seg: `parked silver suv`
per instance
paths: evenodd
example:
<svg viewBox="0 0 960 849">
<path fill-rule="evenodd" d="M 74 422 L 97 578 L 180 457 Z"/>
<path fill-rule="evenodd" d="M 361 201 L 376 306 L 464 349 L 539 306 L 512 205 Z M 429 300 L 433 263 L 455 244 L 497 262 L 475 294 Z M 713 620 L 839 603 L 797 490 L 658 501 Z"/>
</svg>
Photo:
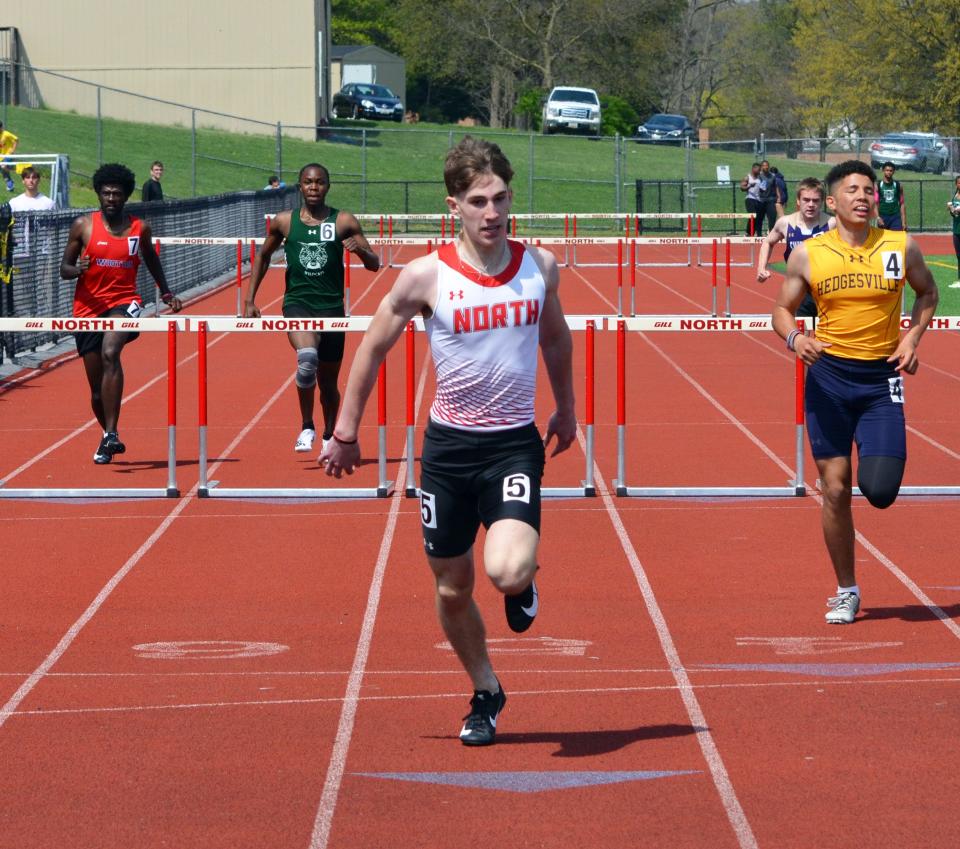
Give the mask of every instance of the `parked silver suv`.
<svg viewBox="0 0 960 849">
<path fill-rule="evenodd" d="M 553 88 L 544 104 L 542 119 L 542 130 L 545 135 L 555 132 L 579 132 L 594 135 L 600 135 L 601 117 L 601 109 L 598 95 L 594 89 L 563 86 Z"/>
<path fill-rule="evenodd" d="M 906 132 L 886 134 L 870 146 L 871 166 L 878 171 L 887 160 L 899 168 L 910 169 L 918 171 L 930 171 L 936 174 L 942 173 L 949 161 L 949 151 L 940 136 L 932 133 L 921 133 Z"/>
</svg>

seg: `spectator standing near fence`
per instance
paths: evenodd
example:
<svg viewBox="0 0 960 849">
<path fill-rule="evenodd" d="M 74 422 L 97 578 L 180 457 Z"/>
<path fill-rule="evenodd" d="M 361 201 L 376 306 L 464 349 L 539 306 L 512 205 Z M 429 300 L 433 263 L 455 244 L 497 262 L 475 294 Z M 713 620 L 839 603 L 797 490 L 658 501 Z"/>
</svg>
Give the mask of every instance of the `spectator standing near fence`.
<svg viewBox="0 0 960 849">
<path fill-rule="evenodd" d="M 955 190 L 951 199 L 947 204 L 947 208 L 951 216 L 952 224 L 952 232 L 953 244 L 957 261 L 957 280 L 948 285 L 951 288 L 960 288 L 960 175 L 955 179 Z"/>
<path fill-rule="evenodd" d="M 907 226 L 906 221 L 904 192 L 902 183 L 894 179 L 895 167 L 892 162 L 887 161 L 882 167 L 882 179 L 878 182 L 876 190 L 877 209 L 882 228 L 893 230 L 906 230 Z"/>
<path fill-rule="evenodd" d="M 139 317 L 142 307 L 136 284 L 137 270 L 142 260 L 159 287 L 162 301 L 176 313 L 182 308 L 180 300 L 170 291 L 159 259 L 152 245 L 152 235 L 148 224 L 126 212 L 125 205 L 135 189 L 135 175 L 123 165 L 112 163 L 101 166 L 93 175 L 93 186 L 99 200 L 100 210 L 77 218 L 71 227 L 61 261 L 60 278 L 76 281 L 73 315 L 82 318 Z M 118 422 L 122 400 L 124 377 L 120 358 L 123 347 L 138 337 L 139 332 L 103 331 L 74 333 L 78 352 L 82 359 L 91 392 L 91 407 L 104 433 L 93 459 L 96 464 L 110 464 L 114 455 L 125 453 L 126 447 L 118 436 Z"/>
<path fill-rule="evenodd" d="M 746 235 L 760 235 L 760 222 L 759 217 L 763 211 L 758 194 L 759 190 L 760 162 L 755 162 L 751 167 L 751 171 L 740 181 L 740 190 L 746 193 L 745 206 L 748 216 Z"/>
<path fill-rule="evenodd" d="M 164 171 L 163 163 L 158 160 L 153 162 L 151 166 L 149 179 L 143 184 L 141 200 L 144 202 L 159 201 L 163 201 L 164 197 L 161 181 Z"/>
<path fill-rule="evenodd" d="M 484 569 L 498 591 L 503 594 L 508 627 L 525 632 L 537 614 L 540 602 L 534 582 L 540 533 L 540 489 L 547 445 L 557 439 L 554 455 L 569 448 L 576 435 L 571 358 L 572 341 L 558 295 L 559 271 L 550 251 L 508 240 L 513 169 L 497 145 L 468 136 L 448 152 L 444 168 L 448 210 L 460 219 L 459 236 L 434 253 L 409 262 L 379 306 L 354 360 L 332 442 L 320 457 L 329 475 L 351 474 L 360 462 L 359 434 L 363 408 L 375 384 L 379 366 L 411 320 L 423 315 L 436 373 L 436 393 L 425 434 L 421 469 L 421 523 L 426 557 L 435 577 L 436 609 L 443 629 L 475 689 L 459 738 L 465 746 L 492 745 L 506 697 L 489 659 L 484 622 L 474 598 L 474 543 L 481 523 L 485 526 Z M 539 346 L 556 404 L 542 439 L 533 420 Z"/>
<path fill-rule="evenodd" d="M 785 215 L 785 210 L 789 195 L 785 179 L 777 167 L 771 167 L 770 170 L 774 177 L 776 193 L 775 203 L 776 215 L 777 220 Z"/>
<path fill-rule="evenodd" d="M 39 190 L 41 175 L 33 166 L 27 166 L 21 173 L 21 178 L 24 188 L 23 192 L 11 199 L 10 206 L 16 212 L 26 212 L 47 211 L 55 208 L 55 201 L 43 194 Z"/>
<path fill-rule="evenodd" d="M 10 167 L 11 161 L 4 158 L 15 153 L 19 142 L 19 138 L 11 132 L 5 129 L 3 123 L 0 121 L 0 172 L 5 182 L 8 193 L 15 191 L 15 185 L 11 175 Z"/>
<path fill-rule="evenodd" d="M 286 258 L 286 284 L 282 310 L 285 317 L 315 318 L 344 316 L 344 251 L 355 253 L 370 272 L 379 270 L 379 257 L 370 247 L 355 216 L 349 212 L 329 207 L 325 201 L 330 188 L 329 172 L 322 164 L 312 162 L 301 169 L 298 179 L 303 205 L 297 210 L 281 212 L 272 219 L 266 239 L 252 266 L 244 313 L 248 318 L 261 316 L 254 299 L 269 266 L 272 255 L 282 244 Z M 344 353 L 345 333 L 336 331 L 296 331 L 288 333 L 288 341 L 296 353 L 297 365 L 295 376 L 301 420 L 301 429 L 294 446 L 294 452 L 306 453 L 312 450 L 315 442 L 314 397 L 318 389 L 323 418 L 322 445 L 331 439 L 340 403 L 338 379 Z"/>
<path fill-rule="evenodd" d="M 882 509 L 890 506 L 899 494 L 906 458 L 904 374 L 913 375 L 920 364 L 915 350 L 938 304 L 938 291 L 918 246 L 907 234 L 871 227 L 876 175 L 866 163 L 851 159 L 832 168 L 826 178 L 828 208 L 836 215 L 837 228 L 797 245 L 788 262 L 787 273 L 772 315 L 774 329 L 807 366 L 805 405 L 808 437 L 819 474 L 822 497 L 821 520 L 824 538 L 837 580 L 836 595 L 828 599 L 827 624 L 852 624 L 862 602 L 855 572 L 855 535 L 852 511 L 852 443 L 856 441 L 858 457 L 857 483 L 870 504 Z M 820 318 L 813 336 L 797 331 L 794 313 L 807 289 L 813 294 Z M 904 283 L 909 284 L 916 294 L 909 330 L 900 336 L 900 312 Z"/>
</svg>

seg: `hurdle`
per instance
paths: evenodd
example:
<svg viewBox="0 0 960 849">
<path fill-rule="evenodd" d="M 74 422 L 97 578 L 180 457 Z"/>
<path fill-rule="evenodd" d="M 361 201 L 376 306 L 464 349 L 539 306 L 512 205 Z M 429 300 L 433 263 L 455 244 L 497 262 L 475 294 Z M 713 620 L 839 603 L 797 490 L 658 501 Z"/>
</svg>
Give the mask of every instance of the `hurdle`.
<svg viewBox="0 0 960 849">
<path fill-rule="evenodd" d="M 569 315 L 565 319 L 571 330 L 583 330 L 585 338 L 585 410 L 584 425 L 586 446 L 584 477 L 579 486 L 541 488 L 541 497 L 550 498 L 595 497 L 596 493 L 593 470 L 594 458 L 595 333 L 596 329 L 603 326 L 605 316 L 581 315 L 577 316 Z M 423 319 L 419 316 L 413 321 L 409 322 L 405 330 L 406 370 L 406 454 L 407 464 L 405 494 L 408 498 L 419 497 L 419 489 L 415 483 L 414 471 L 415 459 L 415 333 L 424 329 Z"/>
<path fill-rule="evenodd" d="M 208 477 L 209 455 L 207 434 L 208 420 L 208 392 L 207 333 L 212 332 L 287 332 L 301 330 L 344 332 L 366 330 L 373 316 L 312 319 L 269 317 L 250 319 L 211 316 L 203 317 L 192 316 L 198 335 L 198 411 L 199 433 L 199 469 L 198 498 L 287 498 L 320 499 L 383 498 L 392 494 L 392 483 L 386 477 L 386 362 L 382 363 L 378 376 L 378 486 L 372 487 L 291 488 L 287 487 L 225 487 Z"/>
<path fill-rule="evenodd" d="M 35 318 L 0 318 L 0 332 L 43 332 L 62 333 L 115 331 L 144 332 L 167 332 L 167 487 L 140 488 L 132 487 L 16 488 L 6 486 L 6 481 L 0 481 L 0 499 L 40 499 L 97 498 L 120 499 L 171 498 L 180 496 L 176 478 L 176 421 L 177 381 L 176 377 L 177 333 L 189 328 L 186 317 L 140 318 L 136 319 L 124 317 L 108 318 L 39 317 Z"/>
<path fill-rule="evenodd" d="M 666 487 L 628 486 L 625 481 L 626 451 L 626 331 L 641 332 L 713 331 L 718 332 L 771 332 L 772 325 L 769 316 L 737 316 L 733 318 L 720 318 L 701 316 L 657 316 L 609 319 L 606 328 L 617 332 L 616 378 L 617 388 L 617 476 L 613 482 L 616 495 L 622 497 L 670 498 L 683 497 L 790 497 L 806 495 L 806 489 L 803 480 L 803 442 L 804 422 L 803 399 L 803 362 L 796 357 L 795 378 L 797 385 L 795 401 L 796 478 L 781 486 L 762 487 L 746 486 L 699 487 Z"/>
</svg>

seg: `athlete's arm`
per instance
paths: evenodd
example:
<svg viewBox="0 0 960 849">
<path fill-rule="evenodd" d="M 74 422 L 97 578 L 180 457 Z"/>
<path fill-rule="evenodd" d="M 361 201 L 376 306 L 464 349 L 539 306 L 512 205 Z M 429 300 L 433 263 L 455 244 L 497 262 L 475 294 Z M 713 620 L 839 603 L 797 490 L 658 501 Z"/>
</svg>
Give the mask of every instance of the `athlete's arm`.
<svg viewBox="0 0 960 849">
<path fill-rule="evenodd" d="M 792 252 L 787 264 L 786 274 L 772 314 L 773 329 L 786 341 L 793 330 L 797 330 L 796 311 L 809 288 L 810 270 L 809 259 L 805 243 L 801 243 Z M 800 333 L 795 335 L 793 339 L 794 351 L 806 365 L 811 365 L 830 344 Z"/>
<path fill-rule="evenodd" d="M 244 317 L 260 317 L 260 312 L 255 303 L 255 296 L 269 266 L 272 255 L 281 245 L 288 234 L 290 229 L 291 211 L 285 211 L 274 216 L 262 247 L 255 257 L 252 265 L 245 303 L 243 309 Z"/>
<path fill-rule="evenodd" d="M 758 258 L 757 273 L 757 281 L 764 282 L 771 276 L 771 272 L 768 270 L 767 266 L 772 248 L 786 237 L 787 217 L 782 215 L 776 222 L 774 226 L 768 233 L 761 244 Z"/>
<path fill-rule="evenodd" d="M 179 298 L 173 294 L 169 287 L 159 258 L 152 244 L 152 233 L 149 225 L 145 221 L 141 226 L 141 233 L 139 250 L 144 263 L 160 290 L 162 302 L 170 307 L 173 312 L 179 312 L 182 308 L 182 304 Z"/>
<path fill-rule="evenodd" d="M 553 438 L 558 440 L 551 457 L 569 448 L 576 436 L 577 427 L 572 372 L 572 337 L 564 315 L 558 292 L 559 286 L 559 273 L 554 255 L 544 249 L 535 249 L 533 253 L 543 274 L 546 286 L 545 298 L 539 324 L 539 343 L 555 401 L 555 410 L 548 422 L 544 443 L 548 447 Z"/>
<path fill-rule="evenodd" d="M 902 184 L 898 183 L 899 195 L 899 203 L 902 225 L 905 231 L 907 228 L 907 223 L 905 209 L 905 197 Z"/>
<path fill-rule="evenodd" d="M 89 268 L 90 262 L 89 256 L 82 255 L 83 250 L 89 239 L 90 234 L 91 222 L 87 216 L 80 216 L 74 220 L 69 233 L 67 243 L 64 249 L 60 269 L 60 278 L 66 280 L 72 280 L 78 278 Z"/>
<path fill-rule="evenodd" d="M 922 336 L 935 312 L 939 300 L 938 290 L 931 273 L 924 260 L 921 250 L 914 240 L 908 236 L 906 242 L 906 280 L 917 296 L 911 314 L 911 327 L 903 336 L 897 348 L 887 361 L 896 364 L 897 371 L 914 374 L 919 366 L 916 349 Z"/>
<path fill-rule="evenodd" d="M 338 233 L 343 241 L 344 248 L 360 257 L 365 268 L 370 271 L 378 271 L 380 267 L 380 260 L 378 255 L 372 250 L 363 233 L 359 222 L 352 213 L 342 211 L 338 214 L 337 225 Z"/>
<path fill-rule="evenodd" d="M 365 405 L 375 385 L 381 364 L 408 324 L 419 313 L 433 309 L 436 296 L 437 276 L 437 257 L 433 254 L 414 260 L 401 271 L 393 287 L 380 303 L 354 357 L 332 439 L 319 458 L 320 465 L 325 465 L 327 474 L 340 478 L 344 472 L 351 474 L 359 463 L 361 454 L 358 438 L 360 423 Z"/>
</svg>

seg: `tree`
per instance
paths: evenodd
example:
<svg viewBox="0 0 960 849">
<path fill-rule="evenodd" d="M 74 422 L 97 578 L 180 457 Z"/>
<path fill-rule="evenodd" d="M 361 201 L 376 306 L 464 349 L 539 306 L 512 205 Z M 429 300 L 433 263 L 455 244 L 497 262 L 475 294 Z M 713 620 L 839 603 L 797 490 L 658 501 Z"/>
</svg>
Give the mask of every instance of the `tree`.
<svg viewBox="0 0 960 849">
<path fill-rule="evenodd" d="M 881 132 L 895 126 L 955 133 L 958 128 L 958 105 L 960 101 L 960 76 L 954 66 L 955 38 L 960 20 L 957 3 L 938 0 L 836 0 L 828 5 L 814 0 L 796 0 L 798 18 L 793 41 L 797 56 L 796 78 L 804 80 L 803 113 L 810 127 L 821 128 L 848 118 L 863 130 Z"/>
</svg>

